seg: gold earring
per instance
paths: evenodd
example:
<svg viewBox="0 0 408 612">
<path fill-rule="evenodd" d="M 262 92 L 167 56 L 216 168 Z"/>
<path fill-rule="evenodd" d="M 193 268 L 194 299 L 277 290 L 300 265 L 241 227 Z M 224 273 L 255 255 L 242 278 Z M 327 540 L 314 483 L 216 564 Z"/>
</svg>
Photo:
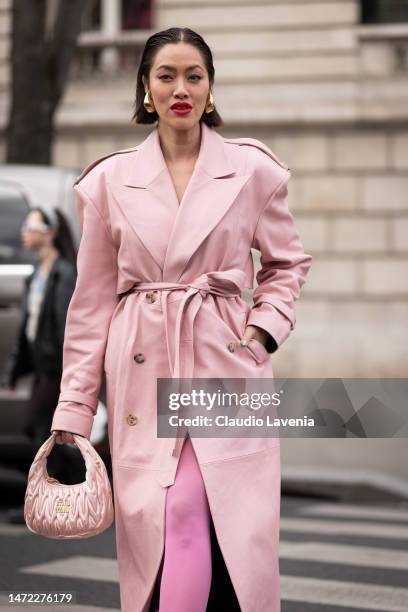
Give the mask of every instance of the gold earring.
<svg viewBox="0 0 408 612">
<path fill-rule="evenodd" d="M 210 90 L 206 105 L 205 110 L 206 113 L 211 113 L 215 108 L 213 96 L 211 91 Z"/>
<path fill-rule="evenodd" d="M 144 98 L 143 104 L 147 112 L 152 113 L 156 111 L 153 101 L 149 99 L 149 91 L 147 91 Z"/>
</svg>

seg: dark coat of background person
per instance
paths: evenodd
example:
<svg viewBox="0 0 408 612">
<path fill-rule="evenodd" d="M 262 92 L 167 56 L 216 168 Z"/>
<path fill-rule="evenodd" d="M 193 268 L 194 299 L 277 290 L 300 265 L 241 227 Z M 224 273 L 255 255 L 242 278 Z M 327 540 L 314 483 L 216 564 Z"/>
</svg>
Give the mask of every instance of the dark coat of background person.
<svg viewBox="0 0 408 612">
<path fill-rule="evenodd" d="M 59 254 L 55 260 L 48 274 L 44 296 L 39 316 L 37 332 L 34 344 L 35 359 L 33 359 L 25 331 L 28 318 L 28 298 L 29 290 L 35 271 L 26 278 L 21 307 L 22 311 L 16 344 L 5 365 L 2 383 L 14 385 L 21 376 L 32 373 L 38 376 L 44 375 L 50 378 L 60 379 L 62 372 L 62 349 L 67 311 L 76 282 L 76 272 L 72 264 Z"/>
<path fill-rule="evenodd" d="M 55 408 L 58 402 L 62 369 L 62 362 L 64 335 L 67 311 L 75 286 L 77 273 L 74 265 L 59 253 L 49 271 L 38 321 L 37 333 L 31 349 L 25 330 L 29 314 L 28 309 L 28 298 L 30 286 L 35 271 L 26 278 L 21 305 L 21 317 L 16 342 L 3 370 L 1 383 L 14 386 L 20 377 L 30 374 L 34 375 L 31 397 L 28 403 L 23 431 L 34 443 L 37 449 L 50 435 L 49 430 Z M 65 446 L 55 445 L 48 459 L 47 467 L 50 474 L 60 478 L 69 484 L 73 484 L 79 471 L 82 477 L 83 467 L 75 449 Z M 64 459 L 68 462 L 65 470 Z"/>
</svg>

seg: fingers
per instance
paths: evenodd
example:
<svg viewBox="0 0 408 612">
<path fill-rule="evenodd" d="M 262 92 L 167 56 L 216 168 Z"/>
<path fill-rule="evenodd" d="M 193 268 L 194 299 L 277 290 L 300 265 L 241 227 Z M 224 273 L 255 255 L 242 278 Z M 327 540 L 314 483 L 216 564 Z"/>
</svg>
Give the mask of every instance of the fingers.
<svg viewBox="0 0 408 612">
<path fill-rule="evenodd" d="M 73 434 L 70 432 L 62 431 L 58 431 L 55 439 L 57 444 L 67 444 L 71 443 L 71 444 L 75 442 L 74 439 Z"/>
<path fill-rule="evenodd" d="M 240 342 L 241 346 L 247 346 L 249 340 L 253 337 L 254 327 L 250 325 L 248 325 L 245 329 L 244 333 Z"/>
<path fill-rule="evenodd" d="M 241 346 L 247 346 L 249 341 L 253 338 L 265 345 L 267 341 L 267 337 L 268 335 L 266 331 L 256 326 L 248 325 L 245 330 L 244 334 L 240 342 Z"/>
</svg>

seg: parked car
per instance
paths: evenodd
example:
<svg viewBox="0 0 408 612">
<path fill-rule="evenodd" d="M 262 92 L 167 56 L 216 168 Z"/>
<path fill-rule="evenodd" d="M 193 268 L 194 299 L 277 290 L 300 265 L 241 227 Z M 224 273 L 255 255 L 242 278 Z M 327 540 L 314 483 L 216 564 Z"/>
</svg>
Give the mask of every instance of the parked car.
<svg viewBox="0 0 408 612">
<path fill-rule="evenodd" d="M 25 278 L 31 274 L 36 261 L 33 253 L 23 248 L 20 235 L 21 225 L 30 208 L 42 204 L 49 207 L 58 207 L 65 215 L 70 225 L 76 248 L 79 244 L 81 231 L 76 211 L 75 194 L 72 185 L 80 171 L 70 170 L 46 166 L 7 164 L 0 164 L 0 368 L 2 368 L 15 342 L 20 318 L 20 307 Z M 32 444 L 23 432 L 22 427 L 32 382 L 32 375 L 20 378 L 14 393 L 0 388 L 0 474 L 7 474 L 7 469 L 14 469 L 27 464 L 27 459 L 33 456 Z M 105 403 L 105 384 L 101 389 L 101 398 L 91 440 L 103 457 L 109 462 L 109 450 L 107 436 L 107 421 Z"/>
</svg>

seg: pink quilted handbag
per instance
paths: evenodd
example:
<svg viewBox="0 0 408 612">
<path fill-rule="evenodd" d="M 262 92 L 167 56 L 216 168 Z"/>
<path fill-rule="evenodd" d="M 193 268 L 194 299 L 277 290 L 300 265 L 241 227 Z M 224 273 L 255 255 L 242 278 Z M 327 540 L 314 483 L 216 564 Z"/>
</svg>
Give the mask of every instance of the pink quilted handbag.
<svg viewBox="0 0 408 612">
<path fill-rule="evenodd" d="M 35 457 L 29 471 L 24 506 L 24 513 L 26 524 L 30 531 L 49 538 L 62 539 L 88 538 L 104 531 L 112 524 L 114 517 L 114 510 L 110 483 L 104 463 L 88 439 L 73 433 L 73 438 L 85 461 L 86 471 L 86 480 L 82 483 L 71 485 L 60 483 L 57 479 L 50 477 L 47 471 L 47 458 L 56 442 L 57 432 L 52 432 L 51 436 L 42 444 Z"/>
</svg>

